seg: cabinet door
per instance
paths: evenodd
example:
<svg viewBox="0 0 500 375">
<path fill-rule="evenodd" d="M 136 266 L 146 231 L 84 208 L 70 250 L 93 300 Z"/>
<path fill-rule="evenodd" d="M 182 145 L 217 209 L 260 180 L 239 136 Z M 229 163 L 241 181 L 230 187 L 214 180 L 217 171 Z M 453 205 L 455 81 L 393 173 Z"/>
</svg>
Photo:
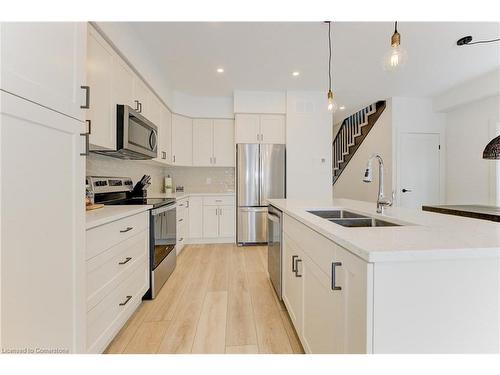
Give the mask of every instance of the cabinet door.
<svg viewBox="0 0 500 375">
<path fill-rule="evenodd" d="M 304 269 L 303 264 L 303 260 L 304 256 L 302 252 L 294 242 L 285 234 L 283 239 L 282 278 L 282 296 L 292 322 L 299 337 L 302 335 L 303 315 L 303 273 Z M 298 262 L 298 269 L 297 274 L 295 271 L 298 259 L 302 259 L 302 262 Z"/>
<path fill-rule="evenodd" d="M 237 114 L 235 118 L 235 143 L 259 143 L 260 123 L 260 116 L 257 114 Z"/>
<path fill-rule="evenodd" d="M 203 238 L 214 238 L 218 237 L 219 217 L 219 212 L 217 206 L 203 206 Z"/>
<path fill-rule="evenodd" d="M 219 237 L 235 237 L 235 206 L 219 206 Z"/>
<path fill-rule="evenodd" d="M 123 105 L 127 105 L 133 108 L 136 108 L 136 103 L 134 103 L 134 86 L 135 74 L 124 60 L 115 54 L 114 65 L 112 72 L 113 88 L 113 98 L 112 102 L 113 108 L 113 125 L 116 126 L 116 105 L 120 104 Z"/>
<path fill-rule="evenodd" d="M 85 117 L 85 111 L 79 107 L 85 104 L 85 91 L 80 87 L 86 84 L 86 63 L 85 59 L 86 51 L 87 24 L 83 22 L 78 23 L 70 22 L 1 22 L 0 27 L 0 85 L 1 89 L 83 121 Z"/>
<path fill-rule="evenodd" d="M 224 167 L 235 167 L 235 151 L 234 128 L 234 121 L 226 119 L 213 120 L 213 147 L 214 165 Z"/>
<path fill-rule="evenodd" d="M 162 104 L 156 96 L 151 94 L 149 102 L 149 109 L 148 118 L 157 128 L 157 158 L 152 159 L 159 162 L 166 162 L 166 157 L 164 139 L 164 126 L 161 120 L 162 119 L 161 112 L 162 108 Z"/>
<path fill-rule="evenodd" d="M 162 105 L 161 110 L 161 122 L 163 129 L 162 139 L 164 155 L 160 155 L 164 163 L 170 164 L 172 159 L 172 116 L 170 110 L 166 106 Z"/>
<path fill-rule="evenodd" d="M 115 59 L 115 53 L 109 45 L 97 32 L 94 28 L 89 27 L 87 49 L 87 83 L 91 87 L 90 108 L 86 113 L 86 117 L 90 122 L 90 141 L 93 150 L 106 149 L 116 149 L 116 111 L 113 94 L 113 75 Z"/>
<path fill-rule="evenodd" d="M 133 108 L 137 108 L 136 99 L 139 103 L 138 112 L 147 118 L 149 117 L 150 111 L 149 105 L 150 105 L 149 101 L 151 100 L 150 95 L 150 90 L 142 80 L 138 76 L 134 75 L 134 104 Z"/>
<path fill-rule="evenodd" d="M 341 291 L 334 291 L 331 287 L 331 280 L 330 275 L 326 274 L 307 256 L 304 260 L 304 297 L 303 306 L 304 310 L 303 323 L 303 335 L 302 333 L 304 348 L 307 353 L 324 354 L 343 353 L 343 346 L 338 338 L 344 336 L 343 328 L 337 320 L 339 319 L 338 312 L 341 305 Z"/>
<path fill-rule="evenodd" d="M 274 144 L 286 144 L 285 135 L 285 115 L 261 115 L 260 122 L 261 143 Z"/>
<path fill-rule="evenodd" d="M 336 275 L 335 284 L 342 288 L 338 294 L 340 300 L 335 309 L 333 322 L 335 326 L 334 330 L 335 334 L 336 345 L 341 353 L 366 353 L 368 347 L 367 336 L 367 306 L 368 282 L 367 278 L 368 272 L 368 263 L 357 257 L 346 250 L 337 248 L 334 261 L 342 264 L 336 268 Z"/>
<path fill-rule="evenodd" d="M 9 348 L 29 347 L 54 348 L 67 348 L 71 352 L 83 353 L 85 348 L 85 316 L 86 312 L 85 279 L 85 225 L 84 188 L 85 158 L 79 154 L 83 151 L 83 139 L 79 134 L 84 131 L 84 123 L 1 91 L 0 128 L 0 159 L 1 163 L 0 198 L 2 206 L 0 223 L 2 280 L 1 305 L 2 347 Z M 33 188 L 27 181 L 37 181 L 37 189 Z"/>
<path fill-rule="evenodd" d="M 189 118 L 175 114 L 172 114 L 172 164 L 177 165 L 188 166 L 192 166 L 192 120 Z"/>
<path fill-rule="evenodd" d="M 213 166 L 213 120 L 209 119 L 193 119 L 193 166 Z"/>
<path fill-rule="evenodd" d="M 189 197 L 189 205 L 188 209 L 189 213 L 189 227 L 188 236 L 191 240 L 191 238 L 203 238 L 203 197 Z"/>
</svg>

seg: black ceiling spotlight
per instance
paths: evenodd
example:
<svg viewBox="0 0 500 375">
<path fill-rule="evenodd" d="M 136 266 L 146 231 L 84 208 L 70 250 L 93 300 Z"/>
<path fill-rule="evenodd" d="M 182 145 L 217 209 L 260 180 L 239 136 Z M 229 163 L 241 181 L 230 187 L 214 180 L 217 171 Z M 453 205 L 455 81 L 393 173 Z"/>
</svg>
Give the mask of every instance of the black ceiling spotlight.
<svg viewBox="0 0 500 375">
<path fill-rule="evenodd" d="M 470 45 L 478 44 L 482 44 L 496 42 L 500 41 L 500 38 L 493 39 L 489 40 L 485 40 L 475 41 L 473 43 L 473 37 L 471 36 L 466 36 L 457 40 L 456 44 L 459 46 Z"/>
</svg>

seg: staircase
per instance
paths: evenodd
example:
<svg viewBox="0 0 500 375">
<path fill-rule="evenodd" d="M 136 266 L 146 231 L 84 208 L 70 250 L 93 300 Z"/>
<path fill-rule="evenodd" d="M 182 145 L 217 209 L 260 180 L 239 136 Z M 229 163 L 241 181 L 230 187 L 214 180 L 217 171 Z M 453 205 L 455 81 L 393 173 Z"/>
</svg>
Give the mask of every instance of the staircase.
<svg viewBox="0 0 500 375">
<path fill-rule="evenodd" d="M 332 144 L 333 184 L 336 182 L 357 150 L 372 128 L 386 107 L 386 101 L 378 101 L 344 119 L 338 132 Z"/>
</svg>

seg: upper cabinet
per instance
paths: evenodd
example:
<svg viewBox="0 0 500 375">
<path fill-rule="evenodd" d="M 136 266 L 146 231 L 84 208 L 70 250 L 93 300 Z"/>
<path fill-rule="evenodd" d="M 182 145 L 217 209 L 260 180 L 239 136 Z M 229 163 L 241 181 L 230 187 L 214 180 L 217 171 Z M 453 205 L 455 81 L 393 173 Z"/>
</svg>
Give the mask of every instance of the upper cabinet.
<svg viewBox="0 0 500 375">
<path fill-rule="evenodd" d="M 147 118 L 151 115 L 152 110 L 151 105 L 153 94 L 149 90 L 147 86 L 141 79 L 137 77 L 134 81 L 134 104 L 133 108 Z"/>
<path fill-rule="evenodd" d="M 234 166 L 234 124 L 233 120 L 225 119 L 193 119 L 193 166 L 213 166 L 230 167 Z"/>
<path fill-rule="evenodd" d="M 88 103 L 88 96 L 93 94 L 86 89 L 86 71 L 85 62 L 87 27 L 87 23 L 37 22 L 24 23 L 20 22 L 6 22 L 0 24 L 0 45 L 2 60 L 0 67 L 0 75 L 1 89 L 79 120 L 85 120 L 85 108 Z"/>
<path fill-rule="evenodd" d="M 171 133 L 172 147 L 172 159 L 171 161 L 173 165 L 188 166 L 193 166 L 193 120 L 190 118 L 176 114 L 172 114 L 172 129 Z"/>
<path fill-rule="evenodd" d="M 274 144 L 285 144 L 285 116 L 277 114 L 236 114 L 236 126 L 235 143 L 251 143 Z"/>
</svg>

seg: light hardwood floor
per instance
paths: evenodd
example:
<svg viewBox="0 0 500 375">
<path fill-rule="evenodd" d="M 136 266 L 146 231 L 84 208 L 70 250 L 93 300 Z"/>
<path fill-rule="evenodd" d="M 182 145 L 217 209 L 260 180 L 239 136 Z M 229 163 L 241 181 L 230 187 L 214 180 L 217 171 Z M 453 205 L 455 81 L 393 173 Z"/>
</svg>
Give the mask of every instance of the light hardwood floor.
<svg viewBox="0 0 500 375">
<path fill-rule="evenodd" d="M 284 354 L 303 353 L 302 347 L 291 324 L 287 311 L 275 294 L 267 274 L 267 247 L 240 247 L 230 244 L 218 244 L 216 245 L 187 245 L 178 258 L 176 269 L 154 301 L 144 301 L 106 350 L 106 353 L 221 353 L 242 354 L 275 353 Z"/>
</svg>

